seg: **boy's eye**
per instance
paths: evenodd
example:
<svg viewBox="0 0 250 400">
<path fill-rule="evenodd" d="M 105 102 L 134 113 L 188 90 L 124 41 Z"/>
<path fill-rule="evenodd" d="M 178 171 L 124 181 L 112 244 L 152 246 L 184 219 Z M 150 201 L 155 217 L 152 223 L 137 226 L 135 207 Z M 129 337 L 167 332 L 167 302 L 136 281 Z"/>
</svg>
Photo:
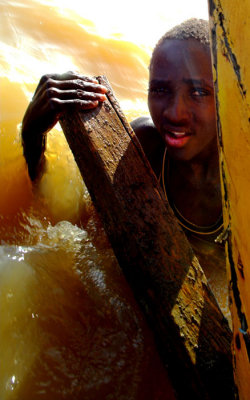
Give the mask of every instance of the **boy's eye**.
<svg viewBox="0 0 250 400">
<path fill-rule="evenodd" d="M 169 93 L 169 89 L 164 87 L 150 87 L 149 90 L 150 93 L 159 94 Z"/>
<path fill-rule="evenodd" d="M 193 95 L 191 96 L 200 97 L 207 96 L 209 95 L 209 91 L 203 88 L 193 88 L 191 94 Z"/>
</svg>

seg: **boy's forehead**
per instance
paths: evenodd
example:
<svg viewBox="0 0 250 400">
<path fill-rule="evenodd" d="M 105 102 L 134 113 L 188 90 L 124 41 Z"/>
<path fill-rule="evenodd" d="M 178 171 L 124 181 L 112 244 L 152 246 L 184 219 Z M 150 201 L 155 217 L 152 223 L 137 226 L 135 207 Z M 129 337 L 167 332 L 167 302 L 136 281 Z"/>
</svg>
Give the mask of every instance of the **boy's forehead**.
<svg viewBox="0 0 250 400">
<path fill-rule="evenodd" d="M 210 59 L 210 53 L 208 47 L 202 44 L 198 41 L 194 39 L 188 39 L 184 40 L 176 39 L 167 39 L 160 45 L 154 55 L 153 62 L 159 58 L 164 59 L 174 60 L 178 60 L 180 58 L 190 60 L 190 62 L 199 61 L 200 58 Z"/>
<path fill-rule="evenodd" d="M 192 76 L 203 77 L 208 79 L 212 79 L 211 59 L 209 49 L 195 39 L 182 40 L 168 39 L 161 44 L 155 53 L 151 65 L 150 72 L 150 76 L 155 75 L 161 76 L 167 74 L 173 75 L 183 74 L 187 76 Z"/>
</svg>

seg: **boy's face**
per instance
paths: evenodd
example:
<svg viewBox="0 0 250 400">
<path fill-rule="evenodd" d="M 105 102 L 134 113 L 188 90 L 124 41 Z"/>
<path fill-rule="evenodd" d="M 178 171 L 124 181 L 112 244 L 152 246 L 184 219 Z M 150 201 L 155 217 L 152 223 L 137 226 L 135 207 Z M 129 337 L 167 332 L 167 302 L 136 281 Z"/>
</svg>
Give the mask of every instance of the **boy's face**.
<svg viewBox="0 0 250 400">
<path fill-rule="evenodd" d="M 157 50 L 152 61 L 150 72 L 148 101 L 149 109 L 154 123 L 164 140 L 168 149 L 168 154 L 173 157 L 180 160 L 187 161 L 194 159 L 203 159 L 210 156 L 212 152 L 217 151 L 216 119 L 214 97 L 214 93 L 210 53 L 204 46 L 194 39 L 187 40 L 166 40 Z"/>
</svg>

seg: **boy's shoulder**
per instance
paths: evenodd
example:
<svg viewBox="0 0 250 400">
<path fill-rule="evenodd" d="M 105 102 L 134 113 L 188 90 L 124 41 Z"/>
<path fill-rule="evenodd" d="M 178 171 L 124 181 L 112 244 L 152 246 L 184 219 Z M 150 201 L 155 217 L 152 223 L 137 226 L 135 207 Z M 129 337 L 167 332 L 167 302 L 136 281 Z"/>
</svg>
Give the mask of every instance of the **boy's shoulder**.
<svg viewBox="0 0 250 400">
<path fill-rule="evenodd" d="M 147 116 L 143 116 L 137 118 L 131 122 L 131 125 L 133 129 L 137 136 L 141 134 L 145 133 L 145 131 L 150 130 L 156 131 L 156 129 L 152 120 L 151 117 Z"/>
<path fill-rule="evenodd" d="M 136 135 L 137 136 L 144 151 L 155 173 L 158 175 L 160 169 L 161 161 L 163 156 L 165 145 L 151 118 L 148 116 L 143 116 L 138 118 L 131 122 L 131 125 Z"/>
</svg>

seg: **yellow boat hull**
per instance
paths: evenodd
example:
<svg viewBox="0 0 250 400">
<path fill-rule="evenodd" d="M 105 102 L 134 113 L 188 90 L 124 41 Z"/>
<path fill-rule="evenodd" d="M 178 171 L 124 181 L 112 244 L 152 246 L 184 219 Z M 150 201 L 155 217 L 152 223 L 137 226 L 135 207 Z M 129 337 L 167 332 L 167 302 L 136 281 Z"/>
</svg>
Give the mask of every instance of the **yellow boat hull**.
<svg viewBox="0 0 250 400">
<path fill-rule="evenodd" d="M 250 211 L 250 109 L 250 63 L 249 40 L 250 2 L 245 0 L 209 0 L 214 80 L 215 84 L 218 122 L 218 129 L 223 197 L 225 231 L 227 254 L 227 261 L 233 328 L 233 349 L 234 359 L 235 381 L 238 388 L 240 400 L 248 400 L 250 396 L 250 336 L 249 332 L 250 316 Z"/>
</svg>

